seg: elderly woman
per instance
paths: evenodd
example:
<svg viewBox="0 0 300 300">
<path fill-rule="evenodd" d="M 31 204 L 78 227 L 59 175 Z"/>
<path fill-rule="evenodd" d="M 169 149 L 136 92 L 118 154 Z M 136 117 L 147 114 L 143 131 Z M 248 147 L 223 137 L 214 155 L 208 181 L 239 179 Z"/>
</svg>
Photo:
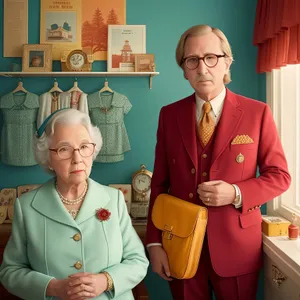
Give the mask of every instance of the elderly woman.
<svg viewBox="0 0 300 300">
<path fill-rule="evenodd" d="M 13 224 L 12 235 L 6 247 L 0 271 L 0 281 L 9 291 L 23 299 L 37 300 L 46 299 L 73 299 L 80 300 L 93 298 L 98 299 L 134 299 L 131 290 L 145 277 L 148 265 L 143 246 L 132 225 L 122 193 L 116 189 L 101 185 L 89 178 L 93 161 L 102 147 L 102 139 L 98 128 L 91 125 L 88 115 L 73 109 L 63 109 L 54 113 L 44 121 L 38 131 L 35 146 L 36 159 L 42 167 L 55 176 L 36 190 L 26 193 L 16 200 Z"/>
</svg>

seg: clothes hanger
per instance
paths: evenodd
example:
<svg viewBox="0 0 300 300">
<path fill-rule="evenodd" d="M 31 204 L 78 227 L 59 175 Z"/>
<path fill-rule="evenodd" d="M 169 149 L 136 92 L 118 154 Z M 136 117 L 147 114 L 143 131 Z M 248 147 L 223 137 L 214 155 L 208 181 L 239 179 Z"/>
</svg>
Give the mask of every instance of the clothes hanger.
<svg viewBox="0 0 300 300">
<path fill-rule="evenodd" d="M 54 92 L 63 92 L 58 86 L 58 81 L 57 83 L 56 79 L 54 79 L 54 83 L 53 87 L 49 90 L 49 93 Z"/>
<path fill-rule="evenodd" d="M 77 78 L 75 78 L 74 84 L 72 88 L 69 90 L 68 89 L 68 93 L 74 92 L 78 92 L 83 93 L 83 92 L 78 86 Z"/>
<path fill-rule="evenodd" d="M 12 93 L 20 92 L 27 93 L 29 92 L 23 87 L 23 83 L 20 77 L 18 85 Z"/>
<path fill-rule="evenodd" d="M 108 86 L 108 82 L 107 79 L 105 79 L 104 86 L 101 90 L 100 88 L 100 92 L 99 90 L 100 93 L 107 92 L 113 93 L 113 90 Z"/>
</svg>

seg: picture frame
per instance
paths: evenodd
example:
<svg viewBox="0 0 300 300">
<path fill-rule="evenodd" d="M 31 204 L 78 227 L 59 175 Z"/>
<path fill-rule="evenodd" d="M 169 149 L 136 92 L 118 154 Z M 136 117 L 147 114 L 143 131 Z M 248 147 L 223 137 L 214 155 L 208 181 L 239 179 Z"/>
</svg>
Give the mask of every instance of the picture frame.
<svg viewBox="0 0 300 300">
<path fill-rule="evenodd" d="M 108 25 L 108 36 L 107 59 L 107 72 L 134 72 L 135 58 L 135 54 L 146 54 L 146 25 Z"/>
<path fill-rule="evenodd" d="M 29 184 L 25 185 L 22 185 L 17 187 L 17 196 L 18 198 L 23 194 L 33 190 L 36 189 L 42 185 L 40 184 Z"/>
<path fill-rule="evenodd" d="M 132 188 L 131 184 L 109 184 L 109 187 L 113 187 L 121 191 L 123 191 L 122 192 L 124 196 L 127 208 L 128 213 L 130 214 L 131 205 L 132 199 Z"/>
<path fill-rule="evenodd" d="M 155 65 L 154 54 L 136 54 L 135 57 L 135 72 L 155 72 Z"/>
<path fill-rule="evenodd" d="M 22 72 L 51 72 L 52 70 L 52 45 L 50 44 L 24 44 L 23 47 L 22 68 Z"/>
<path fill-rule="evenodd" d="M 82 18 L 82 5 L 85 5 L 87 1 L 77 0 L 60 1 L 54 0 L 40 0 L 40 44 L 52 44 L 52 60 L 60 60 L 61 54 L 64 51 L 71 49 L 81 49 L 81 30 L 82 26 L 81 22 Z"/>
</svg>

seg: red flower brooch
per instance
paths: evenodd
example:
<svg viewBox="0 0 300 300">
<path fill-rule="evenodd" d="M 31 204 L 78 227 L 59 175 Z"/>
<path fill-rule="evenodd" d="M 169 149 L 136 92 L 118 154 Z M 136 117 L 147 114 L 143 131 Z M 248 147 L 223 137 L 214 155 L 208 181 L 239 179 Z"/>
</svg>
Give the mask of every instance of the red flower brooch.
<svg viewBox="0 0 300 300">
<path fill-rule="evenodd" d="M 96 210 L 96 215 L 98 219 L 102 222 L 103 221 L 105 221 L 109 220 L 110 216 L 111 216 L 111 212 L 108 210 L 103 208 L 99 208 L 101 209 Z"/>
</svg>

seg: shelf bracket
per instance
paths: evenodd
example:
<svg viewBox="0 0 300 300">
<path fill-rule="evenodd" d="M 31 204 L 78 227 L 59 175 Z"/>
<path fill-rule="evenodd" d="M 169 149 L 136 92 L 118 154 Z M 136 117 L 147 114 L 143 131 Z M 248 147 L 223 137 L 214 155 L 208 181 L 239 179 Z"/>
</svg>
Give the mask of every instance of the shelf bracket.
<svg viewBox="0 0 300 300">
<path fill-rule="evenodd" d="M 152 89 L 152 77 L 154 76 L 150 75 L 149 78 L 149 89 Z"/>
</svg>

